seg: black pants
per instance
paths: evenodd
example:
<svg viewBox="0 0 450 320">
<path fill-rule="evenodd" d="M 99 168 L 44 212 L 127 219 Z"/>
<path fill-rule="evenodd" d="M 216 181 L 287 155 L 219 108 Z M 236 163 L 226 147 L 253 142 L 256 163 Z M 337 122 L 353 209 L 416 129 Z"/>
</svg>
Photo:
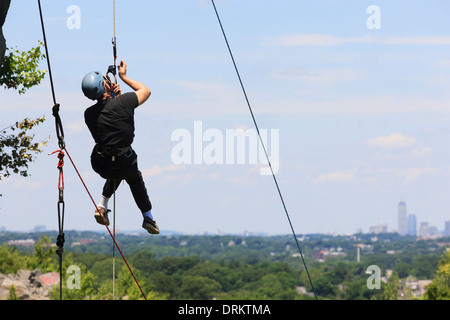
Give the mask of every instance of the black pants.
<svg viewBox="0 0 450 320">
<path fill-rule="evenodd" d="M 134 150 L 130 148 L 128 152 L 120 156 L 113 157 L 102 150 L 96 145 L 93 150 L 91 156 L 91 163 L 93 170 L 106 180 L 103 189 L 102 195 L 108 198 L 110 198 L 123 180 L 127 181 L 135 201 L 142 213 L 149 211 L 152 207 L 142 175 L 138 169 L 137 160 L 137 155 Z"/>
</svg>

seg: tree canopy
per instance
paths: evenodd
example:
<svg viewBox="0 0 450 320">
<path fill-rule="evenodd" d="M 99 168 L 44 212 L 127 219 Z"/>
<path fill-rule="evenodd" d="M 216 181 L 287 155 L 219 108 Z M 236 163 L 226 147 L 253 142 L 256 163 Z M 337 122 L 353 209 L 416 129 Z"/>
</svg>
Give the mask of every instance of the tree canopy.
<svg viewBox="0 0 450 320">
<path fill-rule="evenodd" d="M 28 176 L 28 169 L 29 163 L 35 161 L 35 156 L 43 151 L 42 147 L 47 145 L 47 141 L 34 142 L 34 136 L 27 133 L 36 126 L 45 121 L 45 117 L 41 117 L 34 120 L 31 120 L 27 118 L 15 124 L 0 131 L 0 181 L 4 178 L 9 176 L 13 173 L 18 174 L 25 177 Z"/>
</svg>

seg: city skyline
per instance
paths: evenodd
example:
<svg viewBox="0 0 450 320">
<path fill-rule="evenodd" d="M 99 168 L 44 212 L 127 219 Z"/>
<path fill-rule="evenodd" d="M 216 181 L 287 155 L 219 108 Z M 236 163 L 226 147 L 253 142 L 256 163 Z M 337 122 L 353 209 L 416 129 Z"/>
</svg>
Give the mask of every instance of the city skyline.
<svg viewBox="0 0 450 320">
<path fill-rule="evenodd" d="M 397 228 L 390 228 L 388 222 L 380 222 L 376 225 L 372 224 L 367 229 L 366 233 L 363 228 L 358 228 L 352 233 L 345 233 L 347 234 L 368 233 L 372 233 L 376 234 L 381 233 L 398 233 L 401 235 L 415 236 L 419 238 L 426 238 L 432 236 L 444 236 L 442 237 L 450 236 L 450 220 L 442 221 L 442 229 L 440 225 L 431 225 L 426 221 L 417 220 L 417 215 L 413 213 L 407 215 L 407 208 L 405 200 L 401 200 L 398 204 L 397 209 Z M 37 225 L 27 231 L 34 232 L 56 231 L 55 230 L 45 225 Z M 399 217 L 406 215 L 406 230 L 402 235 L 399 231 L 398 224 L 403 223 Z M 264 231 L 248 232 L 246 229 L 229 234 L 238 234 L 251 235 L 264 234 Z M 195 234 L 215 234 L 219 235 L 223 233 L 218 229 L 214 232 L 208 231 L 199 232 Z M 165 233 L 175 233 L 184 234 L 180 230 L 166 230 Z M 26 231 L 24 230 L 7 230 L 4 226 L 0 225 L 0 231 Z M 330 234 L 334 233 L 339 234 L 339 233 L 329 231 L 322 234 Z M 137 230 L 121 230 L 124 232 L 132 232 Z M 82 230 L 86 232 L 90 230 Z"/>
<path fill-rule="evenodd" d="M 397 229 L 399 234 L 401 235 L 405 235 L 407 232 L 407 209 L 405 201 L 400 201 L 398 205 L 398 224 Z"/>
<path fill-rule="evenodd" d="M 413 213 L 408 214 L 407 209 L 406 201 L 402 200 L 398 203 L 397 210 L 397 228 L 389 229 L 389 225 L 385 222 L 381 222 L 377 225 L 372 225 L 369 229 L 369 233 L 393 232 L 397 232 L 401 235 L 406 235 L 422 237 L 426 237 L 438 235 L 446 236 L 450 236 L 450 220 L 446 220 L 442 222 L 442 225 L 431 225 L 426 221 L 421 221 L 417 219 L 417 215 Z"/>
</svg>

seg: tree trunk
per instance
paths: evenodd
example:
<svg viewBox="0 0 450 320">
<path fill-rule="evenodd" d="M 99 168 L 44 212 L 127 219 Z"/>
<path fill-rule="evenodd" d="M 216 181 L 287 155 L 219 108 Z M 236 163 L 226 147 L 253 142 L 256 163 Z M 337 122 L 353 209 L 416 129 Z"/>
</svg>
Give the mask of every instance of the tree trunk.
<svg viewBox="0 0 450 320">
<path fill-rule="evenodd" d="M 0 0 L 0 66 L 1 66 L 6 50 L 6 41 L 3 35 L 2 28 L 6 18 L 7 12 L 8 12 L 11 0 Z"/>
</svg>

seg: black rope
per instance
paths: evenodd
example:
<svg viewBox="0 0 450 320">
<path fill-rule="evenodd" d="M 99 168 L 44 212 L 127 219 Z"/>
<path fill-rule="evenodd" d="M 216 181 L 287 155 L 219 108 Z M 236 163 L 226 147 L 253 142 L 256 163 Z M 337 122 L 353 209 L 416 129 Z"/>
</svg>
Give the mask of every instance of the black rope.
<svg viewBox="0 0 450 320">
<path fill-rule="evenodd" d="M 58 139 L 59 146 L 63 149 L 65 147 L 64 138 L 64 134 L 63 129 L 62 122 L 59 115 L 60 105 L 56 102 L 56 98 L 54 86 L 49 55 L 45 29 L 44 24 L 40 0 L 38 0 L 39 11 L 40 13 L 41 25 L 43 34 L 44 44 L 49 72 L 49 76 L 50 80 L 52 95 L 54 105 L 52 109 L 52 113 L 55 118 L 55 122 L 56 132 Z"/>
<path fill-rule="evenodd" d="M 313 291 L 317 301 L 317 297 L 305 260 L 299 242 L 297 238 L 285 203 L 279 186 L 270 161 L 266 148 L 264 144 L 253 112 L 245 89 L 239 72 L 230 46 L 223 27 L 220 17 L 215 4 L 214 0 L 211 0 L 225 41 L 230 55 L 238 78 L 246 101 L 254 124 L 262 146 L 269 166 L 281 201 L 287 218 L 297 246 L 300 255 Z"/>
<path fill-rule="evenodd" d="M 64 228 L 64 219 L 65 205 L 63 193 L 65 189 L 61 186 L 59 186 L 59 199 L 57 204 L 58 216 L 58 227 L 59 231 L 56 242 L 57 247 L 56 252 L 59 258 L 60 283 L 60 301 L 62 298 L 63 268 L 62 264 L 63 262 L 63 255 L 65 239 Z M 63 172 L 62 166 L 59 168 L 61 173 L 60 175 L 62 178 L 62 170 Z M 64 155 L 61 150 L 59 157 Z"/>
<path fill-rule="evenodd" d="M 63 150 L 65 147 L 63 125 L 59 115 L 60 105 L 56 102 L 56 98 L 49 56 L 43 17 L 40 0 L 38 0 L 38 4 L 43 35 L 44 43 L 49 74 L 53 101 L 54 105 L 52 109 L 52 113 L 55 119 L 56 134 L 58 138 L 58 143 L 60 148 L 58 156 L 60 160 L 58 164 L 58 168 L 60 171 L 59 176 L 60 182 L 58 186 L 58 201 L 57 205 L 58 215 L 58 222 L 59 232 L 56 243 L 57 247 L 56 253 L 59 258 L 60 280 L 60 300 L 62 300 L 62 292 L 63 274 L 62 269 L 64 245 L 65 240 L 64 229 L 64 211 L 65 211 L 63 178 L 63 161 L 62 159 L 64 155 Z"/>
</svg>

